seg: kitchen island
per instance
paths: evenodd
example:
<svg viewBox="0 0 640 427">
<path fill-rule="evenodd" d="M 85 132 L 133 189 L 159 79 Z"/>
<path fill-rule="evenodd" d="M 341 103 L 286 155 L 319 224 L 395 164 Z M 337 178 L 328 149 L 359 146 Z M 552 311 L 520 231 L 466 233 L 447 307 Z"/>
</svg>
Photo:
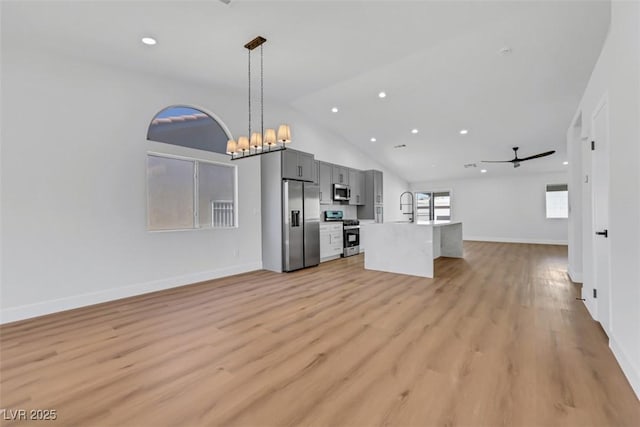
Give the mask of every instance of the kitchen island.
<svg viewBox="0 0 640 427">
<path fill-rule="evenodd" d="M 366 245 L 365 260 L 365 269 L 405 274 L 430 278 L 434 277 L 434 258 L 442 257 L 463 258 L 462 223 L 459 221 L 426 221 L 417 223 L 409 222 L 393 222 L 369 224 L 362 224 L 363 233 L 362 246 Z"/>
</svg>

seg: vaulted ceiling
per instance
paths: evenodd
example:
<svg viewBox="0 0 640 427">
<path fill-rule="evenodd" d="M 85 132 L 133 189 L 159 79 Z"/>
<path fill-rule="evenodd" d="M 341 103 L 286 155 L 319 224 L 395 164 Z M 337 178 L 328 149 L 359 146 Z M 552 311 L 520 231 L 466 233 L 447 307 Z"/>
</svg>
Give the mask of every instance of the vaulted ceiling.
<svg viewBox="0 0 640 427">
<path fill-rule="evenodd" d="M 493 176 L 564 170 L 566 157 L 565 134 L 605 39 L 609 23 L 609 2 L 603 1 L 256 1 L 234 0 L 228 5 L 216 0 L 184 1 L 4 1 L 2 13 L 3 35 L 99 61 L 202 83 L 246 89 L 246 52 L 241 45 L 259 34 L 270 40 L 265 46 L 266 98 L 280 101 L 304 113 L 362 149 L 409 181 L 417 181 L 478 176 L 483 167 Z M 522 157 L 542 151 L 558 150 L 554 156 L 525 163 L 516 170 L 508 164 L 464 168 L 464 164 L 487 160 L 512 158 L 511 146 L 519 146 Z M 139 42 L 144 35 L 156 36 L 159 44 L 150 49 Z M 388 94 L 384 99 L 377 97 L 380 90 Z"/>
</svg>

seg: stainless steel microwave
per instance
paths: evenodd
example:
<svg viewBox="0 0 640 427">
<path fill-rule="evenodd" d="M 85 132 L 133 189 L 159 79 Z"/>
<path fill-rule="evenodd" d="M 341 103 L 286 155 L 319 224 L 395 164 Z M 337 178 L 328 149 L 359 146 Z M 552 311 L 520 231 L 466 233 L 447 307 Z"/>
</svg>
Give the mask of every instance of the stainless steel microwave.
<svg viewBox="0 0 640 427">
<path fill-rule="evenodd" d="M 351 194 L 349 186 L 341 184 L 333 184 L 333 200 L 340 201 L 348 201 L 350 198 L 350 194 Z"/>
</svg>

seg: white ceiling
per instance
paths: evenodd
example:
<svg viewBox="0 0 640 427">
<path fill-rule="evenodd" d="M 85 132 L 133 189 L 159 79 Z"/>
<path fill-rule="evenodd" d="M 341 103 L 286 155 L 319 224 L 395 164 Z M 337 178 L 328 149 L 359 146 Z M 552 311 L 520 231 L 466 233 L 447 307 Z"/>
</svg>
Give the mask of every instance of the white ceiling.
<svg viewBox="0 0 640 427">
<path fill-rule="evenodd" d="M 265 97 L 287 103 L 368 152 L 380 162 L 411 182 L 474 176 L 480 176 L 481 163 L 476 169 L 464 169 L 464 163 L 512 158 L 511 146 L 520 145 L 520 157 L 555 149 L 556 155 L 524 163 L 516 170 L 508 164 L 486 165 L 486 177 L 563 170 L 566 157 L 565 134 L 602 46 L 610 22 L 608 1 L 303 1 L 257 1 L 233 0 L 229 6 L 217 0 L 183 1 L 4 1 L 2 5 L 2 36 L 99 61 L 208 84 L 246 88 L 246 51 L 242 45 L 259 34 L 270 40 L 265 46 Z M 159 45 L 149 48 L 139 42 L 142 35 L 156 36 Z M 498 53 L 506 45 L 513 50 L 508 56 Z M 389 95 L 383 100 L 376 96 L 383 89 Z M 335 105 L 341 110 L 336 115 L 329 110 Z M 408 146 L 402 150 L 392 148 L 400 143 Z M 464 128 L 470 131 L 465 137 L 458 132 Z M 420 129 L 417 135 L 410 134 L 412 128 Z"/>
</svg>

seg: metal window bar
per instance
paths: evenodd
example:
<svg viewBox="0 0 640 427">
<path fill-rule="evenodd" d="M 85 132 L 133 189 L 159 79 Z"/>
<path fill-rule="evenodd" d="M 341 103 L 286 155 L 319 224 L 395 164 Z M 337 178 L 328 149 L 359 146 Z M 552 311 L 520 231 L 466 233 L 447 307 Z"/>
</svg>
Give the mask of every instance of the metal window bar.
<svg viewBox="0 0 640 427">
<path fill-rule="evenodd" d="M 229 200 L 211 200 L 211 207 L 212 211 L 211 214 L 211 226 L 215 228 L 216 227 L 232 227 L 235 225 L 234 202 Z"/>
</svg>

